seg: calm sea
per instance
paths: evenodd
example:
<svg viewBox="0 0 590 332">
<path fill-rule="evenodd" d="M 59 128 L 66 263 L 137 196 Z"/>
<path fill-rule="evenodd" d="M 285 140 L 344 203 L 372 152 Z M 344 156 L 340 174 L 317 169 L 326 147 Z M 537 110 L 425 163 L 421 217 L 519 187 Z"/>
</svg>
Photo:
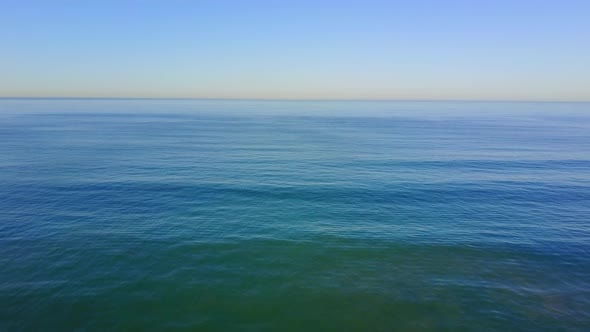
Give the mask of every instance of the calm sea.
<svg viewBox="0 0 590 332">
<path fill-rule="evenodd" d="M 590 103 L 385 102 L 301 102 L 285 101 L 0 99 L 0 331 L 590 331 Z"/>
</svg>

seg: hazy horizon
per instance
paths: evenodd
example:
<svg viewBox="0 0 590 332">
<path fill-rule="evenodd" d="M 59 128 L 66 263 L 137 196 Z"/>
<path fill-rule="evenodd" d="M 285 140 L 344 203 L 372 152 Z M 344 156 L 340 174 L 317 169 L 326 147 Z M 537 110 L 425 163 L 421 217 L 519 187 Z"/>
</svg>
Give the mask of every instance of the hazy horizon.
<svg viewBox="0 0 590 332">
<path fill-rule="evenodd" d="M 590 23 L 587 19 L 590 3 L 583 1 L 552 2 L 527 0 L 518 2 L 473 3 L 465 1 L 422 1 L 410 3 L 381 1 L 356 2 L 348 1 L 301 2 L 286 4 L 273 1 L 255 1 L 244 3 L 229 1 L 205 1 L 197 3 L 178 1 L 106 1 L 90 3 L 27 1 L 5 1 L 0 4 L 0 44 L 3 50 L 0 55 L 0 97 L 17 98 L 165 98 L 266 100 L 372 100 L 435 101 L 515 101 L 590 102 L 590 36 Z"/>
<path fill-rule="evenodd" d="M 152 100 L 197 100 L 242 101 L 284 101 L 303 102 L 307 101 L 312 102 L 344 102 L 348 101 L 353 102 L 407 102 L 426 103 L 430 102 L 437 103 L 443 103 L 447 102 L 452 103 L 546 103 L 578 103 L 585 104 L 590 103 L 590 100 L 559 100 L 555 99 L 551 100 L 516 99 L 512 100 L 506 99 L 495 99 L 497 100 L 485 99 L 392 99 L 362 99 L 358 98 L 354 99 L 350 98 L 324 98 L 320 99 L 306 98 L 220 98 L 198 97 L 96 97 L 82 96 L 78 97 L 72 96 L 0 96 L 0 100 L 45 100 L 64 100 L 68 99 L 77 100 L 82 100 L 86 99 L 93 100 L 109 99 L 116 100 Z"/>
</svg>

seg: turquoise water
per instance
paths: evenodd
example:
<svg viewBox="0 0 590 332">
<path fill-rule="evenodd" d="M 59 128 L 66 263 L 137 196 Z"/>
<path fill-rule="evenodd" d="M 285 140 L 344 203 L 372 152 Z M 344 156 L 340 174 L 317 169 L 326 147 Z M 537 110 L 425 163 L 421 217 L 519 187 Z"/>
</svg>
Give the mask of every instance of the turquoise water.
<svg viewBox="0 0 590 332">
<path fill-rule="evenodd" d="M 189 100 L 31 100 L 3 99 L 0 104 L 0 331 L 192 331 L 590 331 L 590 103 L 375 102 L 288 102 Z"/>
</svg>

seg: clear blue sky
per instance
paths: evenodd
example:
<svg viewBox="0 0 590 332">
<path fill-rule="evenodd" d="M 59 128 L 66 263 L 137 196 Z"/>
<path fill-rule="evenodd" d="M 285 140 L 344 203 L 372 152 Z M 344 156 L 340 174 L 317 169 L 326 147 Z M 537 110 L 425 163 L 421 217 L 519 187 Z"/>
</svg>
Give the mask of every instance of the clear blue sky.
<svg viewBox="0 0 590 332">
<path fill-rule="evenodd" d="M 24 0 L 0 0 L 0 96 L 147 97 L 269 98 L 308 99 L 454 99 L 509 100 L 590 100 L 590 1 L 545 0 L 399 1 L 255 1 L 98 0 L 94 1 Z"/>
</svg>

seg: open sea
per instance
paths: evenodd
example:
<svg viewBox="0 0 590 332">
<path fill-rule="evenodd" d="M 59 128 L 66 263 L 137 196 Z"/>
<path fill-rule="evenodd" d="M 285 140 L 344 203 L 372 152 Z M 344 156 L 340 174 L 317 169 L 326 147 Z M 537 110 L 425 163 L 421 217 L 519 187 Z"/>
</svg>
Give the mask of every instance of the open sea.
<svg viewBox="0 0 590 332">
<path fill-rule="evenodd" d="M 286 101 L 89 99 L 0 99 L 0 331 L 590 331 L 590 103 Z"/>
</svg>

